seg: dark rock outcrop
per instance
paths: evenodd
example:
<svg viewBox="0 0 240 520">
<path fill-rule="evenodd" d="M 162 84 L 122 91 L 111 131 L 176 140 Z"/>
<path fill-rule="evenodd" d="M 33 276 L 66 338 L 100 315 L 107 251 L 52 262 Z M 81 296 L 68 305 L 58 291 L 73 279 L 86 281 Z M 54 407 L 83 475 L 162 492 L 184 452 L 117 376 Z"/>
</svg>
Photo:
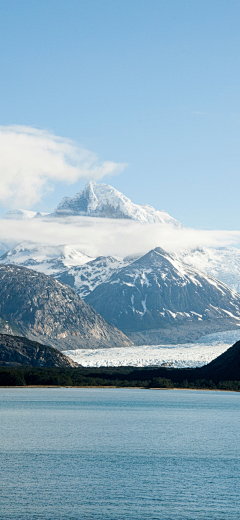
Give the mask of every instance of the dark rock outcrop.
<svg viewBox="0 0 240 520">
<path fill-rule="evenodd" d="M 84 348 L 130 347 L 133 342 L 114 326 L 106 322 L 92 307 L 87 304 L 68 286 L 59 282 L 51 277 L 22 267 L 11 265 L 0 266 L 0 333 L 5 333 L 23 336 L 57 348 L 61 350 Z"/>
<path fill-rule="evenodd" d="M 0 366 L 22 366 L 45 367 L 77 367 L 79 365 L 63 354 L 56 349 L 30 340 L 24 337 L 12 336 L 4 334 L 0 334 Z"/>
</svg>

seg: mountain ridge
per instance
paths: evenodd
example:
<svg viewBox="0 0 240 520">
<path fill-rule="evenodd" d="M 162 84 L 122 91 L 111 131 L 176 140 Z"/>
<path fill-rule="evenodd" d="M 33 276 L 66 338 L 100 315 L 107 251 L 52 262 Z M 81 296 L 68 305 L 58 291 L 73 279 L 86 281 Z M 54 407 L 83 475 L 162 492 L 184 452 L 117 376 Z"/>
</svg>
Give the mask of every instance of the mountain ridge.
<svg viewBox="0 0 240 520">
<path fill-rule="evenodd" d="M 16 265 L 21 265 L 45 274 L 50 275 L 63 282 L 69 284 L 83 299 L 98 285 L 108 280 L 112 274 L 128 264 L 141 257 L 147 253 L 141 253 L 125 257 L 118 257 L 113 255 L 92 257 L 85 254 L 68 245 L 64 244 L 56 246 L 28 241 L 24 241 L 19 244 L 9 249 L 0 257 L 0 264 L 12 263 Z M 170 253 L 174 258 L 191 266 L 195 269 L 205 272 L 220 280 L 231 288 L 240 293 L 240 249 L 232 247 L 213 248 L 199 247 L 192 249 L 180 249 L 179 251 Z"/>
<path fill-rule="evenodd" d="M 126 258 L 108 257 L 100 257 L 94 258 L 88 257 L 70 247 L 62 246 L 53 246 L 24 242 L 0 258 L 0 263 L 5 265 L 8 261 L 52 276 L 59 281 L 70 286 L 84 299 L 91 298 L 91 293 L 103 284 L 108 283 L 112 276 L 117 274 L 122 269 L 132 265 L 136 260 L 140 260 L 146 255 L 134 255 Z M 230 316 L 220 320 L 216 318 L 214 322 L 206 319 L 204 323 L 192 321 L 185 322 L 178 319 L 172 321 L 171 326 L 168 317 L 172 315 L 166 310 L 162 311 L 166 315 L 160 336 L 158 327 L 149 331 L 128 332 L 128 336 L 137 344 L 181 343 L 194 341 L 203 335 L 221 331 L 235 329 L 235 317 L 231 320 Z M 189 265 L 182 261 L 182 256 L 184 260 L 187 253 L 192 260 L 191 251 L 184 250 L 184 254 L 170 254 L 165 252 L 164 255 L 176 262 L 180 262 L 183 269 L 188 269 Z M 215 255 L 215 251 L 210 250 L 206 257 L 216 258 L 214 268 L 225 270 L 231 262 L 221 262 L 222 255 Z M 235 258 L 232 254 L 232 248 L 223 251 L 225 257 Z M 192 269 L 196 270 L 203 276 L 209 276 L 204 272 L 190 265 Z M 240 250 L 234 250 L 235 254 L 240 257 Z M 234 272 L 237 273 L 238 261 Z M 142 302 L 139 310 L 143 311 Z M 201 257 L 201 249 L 197 250 Z M 145 296 L 141 299 L 144 303 Z M 176 318 L 182 316 L 178 314 Z M 112 321 L 108 317 L 107 321 Z M 165 309 L 169 307 L 165 305 Z"/>
</svg>

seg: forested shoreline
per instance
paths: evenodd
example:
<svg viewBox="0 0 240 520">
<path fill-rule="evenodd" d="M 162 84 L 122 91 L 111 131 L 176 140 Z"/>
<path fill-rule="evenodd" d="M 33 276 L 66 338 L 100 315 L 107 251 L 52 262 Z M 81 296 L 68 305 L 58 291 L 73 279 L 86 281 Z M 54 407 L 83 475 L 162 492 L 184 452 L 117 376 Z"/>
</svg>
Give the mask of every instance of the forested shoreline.
<svg viewBox="0 0 240 520">
<path fill-rule="evenodd" d="M 91 368 L 44 368 L 22 367 L 0 367 L 0 387 L 16 386 L 25 387 L 30 386 L 95 387 L 113 387 L 122 388 L 126 387 L 153 388 L 175 388 L 210 389 L 240 391 L 240 381 L 231 379 L 225 379 L 221 377 L 212 376 L 203 377 L 202 369 L 185 369 L 149 368 L 124 367 L 112 368 L 114 367 Z"/>
</svg>

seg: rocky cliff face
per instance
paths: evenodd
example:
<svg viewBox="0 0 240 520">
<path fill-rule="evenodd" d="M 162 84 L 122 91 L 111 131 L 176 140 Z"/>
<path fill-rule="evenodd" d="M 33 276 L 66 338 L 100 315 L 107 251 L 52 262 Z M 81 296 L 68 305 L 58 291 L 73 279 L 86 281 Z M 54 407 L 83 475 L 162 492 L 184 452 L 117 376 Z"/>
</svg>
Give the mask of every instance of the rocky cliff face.
<svg viewBox="0 0 240 520">
<path fill-rule="evenodd" d="M 194 340 L 205 334 L 238 327 L 240 323 L 240 295 L 229 289 L 226 285 L 207 274 L 196 270 L 173 257 L 160 248 L 156 248 L 138 260 L 123 268 L 111 277 L 109 281 L 98 286 L 86 297 L 86 301 L 92 305 L 104 318 L 122 330 L 138 344 L 174 343 Z"/>
<path fill-rule="evenodd" d="M 27 339 L 28 338 L 0 334 L 0 366 L 13 366 L 18 365 L 23 366 L 46 367 L 77 367 L 79 365 L 63 354 L 56 349 Z"/>
<path fill-rule="evenodd" d="M 61 283 L 49 276 L 22 267 L 10 265 L 1 265 L 0 270 L 0 315 L 2 327 L 0 332 L 20 335 L 63 350 L 79 348 L 92 348 L 123 347 L 132 345 L 131 341 L 121 332 L 112 325 L 107 323 L 96 311 L 87 304 L 68 286 Z"/>
</svg>

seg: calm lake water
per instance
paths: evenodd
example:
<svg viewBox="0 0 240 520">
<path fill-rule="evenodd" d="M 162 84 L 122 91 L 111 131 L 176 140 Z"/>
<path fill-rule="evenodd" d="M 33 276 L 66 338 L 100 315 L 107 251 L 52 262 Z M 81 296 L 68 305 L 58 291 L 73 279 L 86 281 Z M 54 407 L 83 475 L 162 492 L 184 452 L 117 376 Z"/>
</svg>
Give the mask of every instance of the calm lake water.
<svg viewBox="0 0 240 520">
<path fill-rule="evenodd" d="M 0 520 L 182 520 L 240 520 L 240 394 L 228 392 L 184 391 L 165 391 L 132 389 L 0 389 L 0 475 L 1 483 Z"/>
</svg>

